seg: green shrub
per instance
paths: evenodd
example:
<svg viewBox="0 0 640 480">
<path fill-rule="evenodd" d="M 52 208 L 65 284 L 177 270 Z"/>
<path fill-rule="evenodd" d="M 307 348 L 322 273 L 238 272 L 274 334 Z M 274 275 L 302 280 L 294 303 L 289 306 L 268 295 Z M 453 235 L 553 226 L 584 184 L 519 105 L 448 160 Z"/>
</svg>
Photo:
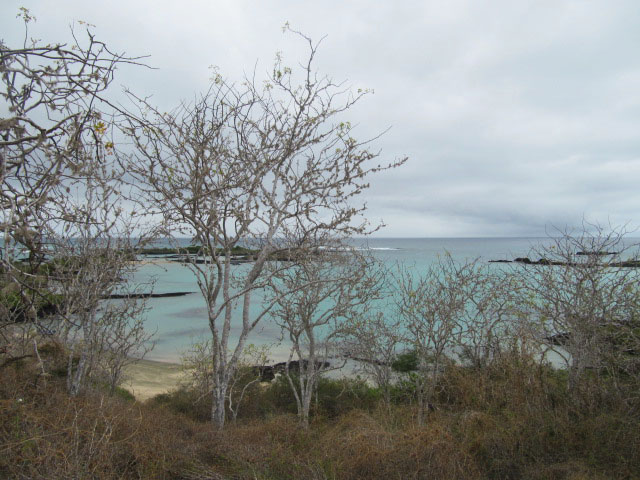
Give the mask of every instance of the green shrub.
<svg viewBox="0 0 640 480">
<path fill-rule="evenodd" d="M 381 398 L 379 390 L 368 385 L 367 382 L 360 378 L 350 378 L 334 379 L 323 377 L 318 380 L 316 395 L 314 397 L 314 414 L 335 418 L 348 412 L 357 409 L 368 411 L 374 410 Z"/>
<path fill-rule="evenodd" d="M 128 390 L 122 387 L 116 387 L 115 391 L 114 392 L 115 396 L 126 401 L 127 401 L 131 402 L 136 400 L 134 395 Z"/>
<path fill-rule="evenodd" d="M 148 402 L 151 406 L 162 406 L 176 413 L 181 414 L 193 420 L 204 422 L 210 421 L 211 415 L 211 395 L 201 395 L 196 391 L 185 387 L 181 387 L 171 392 L 157 395 L 151 398 Z"/>
<path fill-rule="evenodd" d="M 257 411 L 263 418 L 278 414 L 293 414 L 297 413 L 297 409 L 295 399 L 288 380 L 284 375 L 278 375 L 275 379 L 264 388 L 260 394 L 253 397 L 248 401 L 246 406 L 245 411 Z M 294 383 L 298 380 L 294 377 Z"/>
</svg>

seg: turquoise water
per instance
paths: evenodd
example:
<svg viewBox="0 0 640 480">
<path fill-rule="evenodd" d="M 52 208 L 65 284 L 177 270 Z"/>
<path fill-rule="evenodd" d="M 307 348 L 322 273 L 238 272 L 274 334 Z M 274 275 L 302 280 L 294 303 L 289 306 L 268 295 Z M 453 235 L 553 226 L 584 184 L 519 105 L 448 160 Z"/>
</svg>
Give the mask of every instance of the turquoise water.
<svg viewBox="0 0 640 480">
<path fill-rule="evenodd" d="M 177 263 L 160 261 L 156 264 L 141 266 L 136 275 L 136 281 L 147 281 L 152 278 L 156 280 L 154 292 L 159 293 L 187 291 L 196 293 L 181 297 L 157 298 L 149 299 L 146 328 L 155 332 L 156 347 L 146 358 L 167 361 L 178 361 L 182 352 L 186 351 L 193 342 L 201 341 L 210 337 L 205 306 L 194 275 L 188 268 Z M 509 259 L 529 255 L 531 248 L 544 242 L 543 238 L 421 238 L 370 238 L 366 240 L 353 240 L 354 246 L 368 249 L 378 259 L 391 266 L 398 262 L 414 266 L 417 272 L 446 251 L 458 260 L 481 258 L 481 262 L 495 259 Z M 271 356 L 275 362 L 285 358 L 287 346 L 280 342 L 280 328 L 266 317 L 251 336 L 249 342 L 259 345 L 264 344 L 272 345 Z M 261 303 L 260 295 L 254 295 L 252 310 L 257 312 Z M 238 328 L 232 328 L 232 337 L 237 334 Z M 247 268 L 247 266 L 238 266 L 235 268 Z M 237 326 L 240 318 L 235 318 Z"/>
</svg>

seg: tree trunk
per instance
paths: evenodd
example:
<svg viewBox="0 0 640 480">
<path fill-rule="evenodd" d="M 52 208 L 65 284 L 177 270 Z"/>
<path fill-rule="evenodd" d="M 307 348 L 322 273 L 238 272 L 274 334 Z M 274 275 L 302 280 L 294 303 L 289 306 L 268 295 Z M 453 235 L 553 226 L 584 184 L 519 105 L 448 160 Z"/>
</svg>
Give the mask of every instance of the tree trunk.
<svg viewBox="0 0 640 480">
<path fill-rule="evenodd" d="M 68 387 L 69 394 L 72 396 L 77 396 L 80 392 L 84 383 L 85 376 L 87 364 L 87 355 L 84 347 L 77 366 L 75 372 L 73 372 L 73 365 L 72 354 L 70 354 L 68 377 L 69 378 Z"/>
<path fill-rule="evenodd" d="M 214 382 L 213 388 L 211 420 L 217 429 L 222 430 L 224 426 L 226 417 L 225 412 L 225 400 L 227 388 L 226 384 L 219 382 Z"/>
<path fill-rule="evenodd" d="M 417 421 L 419 426 L 423 426 L 424 424 L 424 394 L 425 396 L 424 390 L 422 386 L 422 382 L 420 382 L 418 388 L 418 414 Z"/>
<path fill-rule="evenodd" d="M 383 400 L 389 414 L 391 413 L 391 393 L 388 382 L 382 387 L 382 390 Z"/>
<path fill-rule="evenodd" d="M 299 412 L 300 422 L 301 426 L 305 429 L 309 429 L 309 415 L 313 389 L 305 389 L 301 392 L 302 394 L 302 402 L 301 409 Z"/>
</svg>

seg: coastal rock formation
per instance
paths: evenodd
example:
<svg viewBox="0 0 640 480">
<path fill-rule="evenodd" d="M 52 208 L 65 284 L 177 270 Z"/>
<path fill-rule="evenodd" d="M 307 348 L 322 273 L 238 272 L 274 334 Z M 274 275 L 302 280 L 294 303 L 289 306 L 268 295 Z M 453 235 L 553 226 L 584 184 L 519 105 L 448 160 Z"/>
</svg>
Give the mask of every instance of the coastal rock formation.
<svg viewBox="0 0 640 480">
<path fill-rule="evenodd" d="M 257 376 L 260 375 L 260 382 L 269 382 L 275 379 L 276 374 L 285 374 L 287 362 L 281 362 L 271 366 L 267 365 L 261 366 L 252 366 L 251 368 L 253 373 Z M 300 361 L 293 361 L 289 362 L 289 372 L 294 374 L 300 372 Z M 324 362 L 316 361 L 315 365 L 317 370 L 329 368 L 331 366 L 330 362 Z M 303 360 L 302 363 L 306 369 L 308 365 L 308 360 Z"/>
<path fill-rule="evenodd" d="M 496 260 L 489 260 L 489 263 L 521 263 L 529 265 L 572 265 L 567 263 L 558 261 L 554 261 L 543 258 L 538 259 L 540 260 L 534 261 L 527 257 L 518 257 L 513 260 L 502 259 Z"/>
<path fill-rule="evenodd" d="M 576 253 L 576 255 L 583 256 L 601 256 L 616 255 L 620 253 L 620 252 L 597 251 L 596 251 L 580 251 Z"/>
<path fill-rule="evenodd" d="M 513 260 L 507 260 L 503 259 L 495 260 L 489 260 L 488 263 L 521 263 L 527 265 L 563 266 L 578 266 L 583 265 L 580 263 L 566 262 L 550 260 L 549 259 L 541 258 L 539 260 L 535 261 L 527 257 L 518 257 Z M 599 264 L 597 266 L 601 267 L 626 268 L 640 268 L 640 260 L 633 259 L 624 261 Z M 602 253 L 602 255 L 610 255 L 614 253 Z M 597 265 L 589 264 L 584 265 L 596 266 Z M 597 256 L 601 254 L 593 254 Z"/>
<path fill-rule="evenodd" d="M 167 293 L 156 293 L 158 294 L 150 293 L 143 293 L 121 294 L 112 294 L 102 297 L 102 299 L 121 299 L 136 298 L 140 299 L 147 298 L 155 298 L 176 297 L 185 296 L 196 292 L 169 292 Z"/>
</svg>

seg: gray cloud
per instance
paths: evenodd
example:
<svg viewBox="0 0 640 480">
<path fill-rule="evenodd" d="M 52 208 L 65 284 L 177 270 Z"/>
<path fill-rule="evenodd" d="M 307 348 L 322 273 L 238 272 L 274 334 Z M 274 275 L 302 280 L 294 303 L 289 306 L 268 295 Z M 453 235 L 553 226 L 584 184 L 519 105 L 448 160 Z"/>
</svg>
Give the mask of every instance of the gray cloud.
<svg viewBox="0 0 640 480">
<path fill-rule="evenodd" d="M 116 50 L 152 55 L 148 62 L 159 70 L 122 68 L 116 80 L 143 94 L 153 94 L 156 102 L 166 108 L 206 87 L 210 73 L 207 66 L 217 64 L 221 72 L 235 79 L 258 63 L 258 73 L 267 69 L 277 49 L 293 62 L 304 55 L 304 47 L 278 28 L 286 21 L 317 39 L 326 34 L 318 59 L 318 68 L 337 79 L 348 79 L 356 87 L 373 87 L 376 92 L 349 114 L 363 139 L 393 126 L 377 143 L 384 160 L 406 154 L 411 159 L 403 168 L 380 174 L 366 195 L 371 221 L 382 218 L 388 226 L 380 236 L 428 236 L 541 235 L 547 225 L 578 224 L 584 215 L 591 220 L 638 223 L 640 196 L 635 186 L 640 170 L 640 60 L 638 56 L 640 5 L 637 1 L 584 2 L 578 1 L 479 2 L 474 0 L 385 2 L 218 1 L 214 2 L 114 1 L 107 4 L 75 1 L 22 1 L 38 18 L 32 34 L 49 42 L 69 38 L 66 26 L 76 18 L 96 24 L 95 34 Z M 0 24 L 6 43 L 16 44 L 22 32 L 13 14 L 19 3 L 5 2 Z"/>
</svg>

